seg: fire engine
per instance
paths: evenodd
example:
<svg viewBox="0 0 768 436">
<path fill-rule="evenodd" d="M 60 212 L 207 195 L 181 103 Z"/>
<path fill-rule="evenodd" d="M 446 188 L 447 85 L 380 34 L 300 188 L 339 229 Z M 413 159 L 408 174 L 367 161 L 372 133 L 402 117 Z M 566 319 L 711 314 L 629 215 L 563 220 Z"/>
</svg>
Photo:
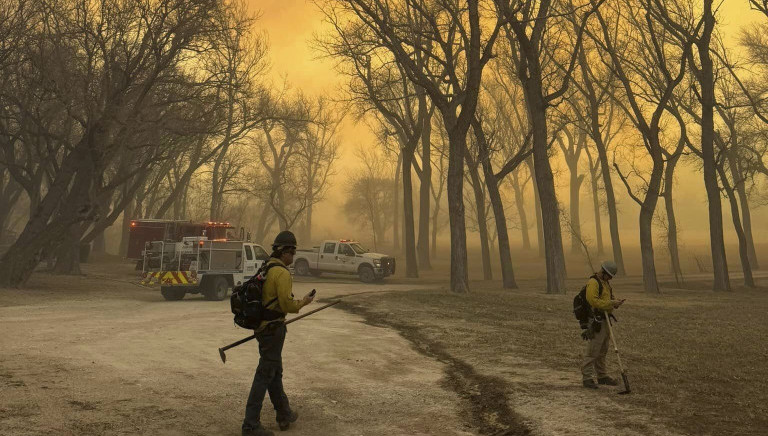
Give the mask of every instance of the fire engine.
<svg viewBox="0 0 768 436">
<path fill-rule="evenodd" d="M 208 300 L 223 300 L 234 286 L 241 284 L 254 275 L 269 256 L 261 245 L 245 241 L 220 239 L 212 240 L 205 236 L 183 237 L 181 242 L 152 241 L 147 243 L 143 255 L 141 284 L 148 286 L 159 286 L 162 296 L 168 301 L 181 300 L 187 294 L 202 294 Z"/>
<path fill-rule="evenodd" d="M 142 259 L 144 250 L 147 242 L 155 241 L 174 242 L 180 242 L 184 237 L 205 236 L 212 240 L 225 239 L 233 239 L 228 234 L 230 229 L 235 229 L 227 222 L 193 222 L 189 220 L 138 219 L 130 221 L 129 232 L 129 238 L 127 255 L 128 259 L 138 260 Z M 241 229 L 240 239 L 244 239 L 243 230 Z"/>
</svg>

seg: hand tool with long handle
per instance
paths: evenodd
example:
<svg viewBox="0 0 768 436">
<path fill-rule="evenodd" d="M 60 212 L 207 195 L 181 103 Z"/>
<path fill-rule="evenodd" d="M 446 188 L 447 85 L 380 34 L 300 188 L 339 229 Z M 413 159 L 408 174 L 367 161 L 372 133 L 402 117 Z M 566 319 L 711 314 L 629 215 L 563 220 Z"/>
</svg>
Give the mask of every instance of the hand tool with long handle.
<svg viewBox="0 0 768 436">
<path fill-rule="evenodd" d="M 605 313 L 610 339 L 612 343 L 617 357 L 618 363 L 621 373 L 622 379 L 626 390 L 619 392 L 619 394 L 627 394 L 631 393 L 631 391 L 626 372 L 622 364 L 615 338 L 612 329 L 612 325 L 609 314 Z"/>
<path fill-rule="evenodd" d="M 226 358 L 225 351 L 249 341 L 256 338 L 256 334 L 250 336 L 237 341 L 224 347 L 218 349 L 222 362 L 226 364 Z M 340 300 L 337 300 L 310 311 L 304 314 L 295 317 L 285 322 L 286 325 L 299 320 L 305 317 L 325 309 L 334 305 L 340 302 Z"/>
</svg>

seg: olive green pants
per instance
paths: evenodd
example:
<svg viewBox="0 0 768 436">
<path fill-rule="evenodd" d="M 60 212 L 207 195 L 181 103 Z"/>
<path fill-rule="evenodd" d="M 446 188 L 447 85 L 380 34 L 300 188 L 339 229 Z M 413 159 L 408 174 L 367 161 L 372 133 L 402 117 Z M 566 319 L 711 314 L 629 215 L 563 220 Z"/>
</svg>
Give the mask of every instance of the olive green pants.
<svg viewBox="0 0 768 436">
<path fill-rule="evenodd" d="M 596 376 L 599 378 L 608 376 L 606 364 L 606 357 L 609 346 L 610 337 L 607 323 L 604 319 L 601 323 L 600 331 L 596 333 L 594 338 L 588 341 L 585 347 L 585 351 L 581 369 L 583 380 L 592 380 Z"/>
</svg>

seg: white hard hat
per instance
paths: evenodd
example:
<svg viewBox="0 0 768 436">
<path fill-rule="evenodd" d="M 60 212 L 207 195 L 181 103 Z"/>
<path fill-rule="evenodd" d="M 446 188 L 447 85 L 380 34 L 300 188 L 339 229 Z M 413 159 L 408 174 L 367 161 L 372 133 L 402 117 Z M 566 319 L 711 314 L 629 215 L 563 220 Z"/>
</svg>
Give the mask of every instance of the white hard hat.
<svg viewBox="0 0 768 436">
<path fill-rule="evenodd" d="M 613 278 L 616 275 L 618 270 L 617 266 L 615 262 L 611 260 L 606 260 L 601 263 L 601 269 Z"/>
</svg>

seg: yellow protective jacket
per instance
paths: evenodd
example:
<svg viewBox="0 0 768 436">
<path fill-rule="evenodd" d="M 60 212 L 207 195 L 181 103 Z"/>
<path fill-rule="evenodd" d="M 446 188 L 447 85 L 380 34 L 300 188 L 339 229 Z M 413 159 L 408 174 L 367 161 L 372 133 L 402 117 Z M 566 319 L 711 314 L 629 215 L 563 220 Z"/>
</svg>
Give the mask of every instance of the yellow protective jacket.
<svg viewBox="0 0 768 436">
<path fill-rule="evenodd" d="M 598 282 L 599 278 L 593 277 L 588 282 L 586 286 L 586 298 L 589 304 L 596 310 L 611 313 L 613 309 L 613 306 L 611 302 L 614 298 L 612 289 L 609 283 L 601 280 L 603 291 L 598 298 L 600 284 Z"/>
<path fill-rule="evenodd" d="M 269 269 L 263 288 L 263 292 L 262 301 L 269 302 L 276 298 L 277 300 L 265 308 L 284 313 L 298 313 L 303 306 L 301 300 L 295 300 L 292 291 L 292 277 L 287 268 L 281 260 L 272 257 L 267 263 L 276 265 Z M 276 320 L 262 322 L 258 330 L 262 330 L 267 323 L 277 321 L 285 321 L 284 316 Z"/>
</svg>

